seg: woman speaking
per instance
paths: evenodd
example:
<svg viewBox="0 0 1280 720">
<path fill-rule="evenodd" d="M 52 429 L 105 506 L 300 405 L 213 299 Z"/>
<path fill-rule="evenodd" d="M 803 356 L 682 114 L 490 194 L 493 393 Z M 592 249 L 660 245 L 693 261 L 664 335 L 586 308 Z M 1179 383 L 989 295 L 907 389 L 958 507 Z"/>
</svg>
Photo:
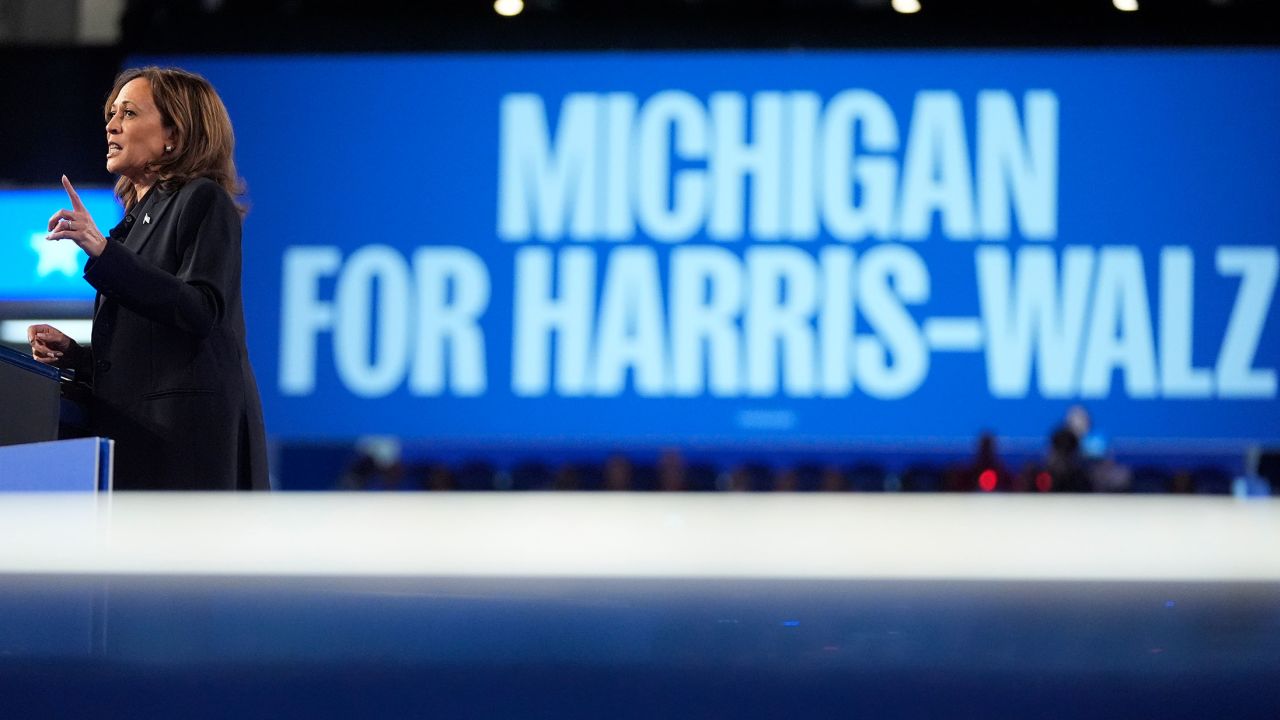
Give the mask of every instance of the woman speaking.
<svg viewBox="0 0 1280 720">
<path fill-rule="evenodd" d="M 93 401 L 89 410 L 91 431 L 115 439 L 115 488 L 120 489 L 267 489 L 265 434 L 259 398 L 247 352 L 241 289 L 241 208 L 233 198 L 241 192 L 233 158 L 234 137 L 228 113 L 212 86 L 203 77 L 177 69 L 149 67 L 124 71 L 116 80 L 106 105 L 106 170 L 120 176 L 115 188 L 127 214 L 104 238 L 67 178 L 61 178 L 72 205 L 49 218 L 49 241 L 73 240 L 88 256 L 83 277 L 97 290 L 90 347 L 83 347 L 51 325 L 32 325 L 27 331 L 35 360 L 77 370 L 77 378 L 90 379 Z"/>
</svg>

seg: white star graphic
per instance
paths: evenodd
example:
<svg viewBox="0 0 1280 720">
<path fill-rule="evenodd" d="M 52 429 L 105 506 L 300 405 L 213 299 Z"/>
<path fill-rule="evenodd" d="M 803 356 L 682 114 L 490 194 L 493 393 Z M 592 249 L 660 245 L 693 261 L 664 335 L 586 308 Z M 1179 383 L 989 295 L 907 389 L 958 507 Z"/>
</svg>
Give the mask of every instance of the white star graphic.
<svg viewBox="0 0 1280 720">
<path fill-rule="evenodd" d="M 36 271 L 38 276 L 43 278 L 55 272 L 59 272 L 64 275 L 74 277 L 79 274 L 80 248 L 72 241 L 50 241 L 45 239 L 45 233 L 36 232 L 30 236 L 30 247 L 39 254 L 39 263 Z"/>
</svg>

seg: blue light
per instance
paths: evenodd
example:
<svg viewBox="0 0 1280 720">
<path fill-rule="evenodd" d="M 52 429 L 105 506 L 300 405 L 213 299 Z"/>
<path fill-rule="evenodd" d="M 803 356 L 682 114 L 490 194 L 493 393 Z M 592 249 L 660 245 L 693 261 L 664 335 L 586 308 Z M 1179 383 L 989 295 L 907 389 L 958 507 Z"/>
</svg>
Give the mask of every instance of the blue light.
<svg viewBox="0 0 1280 720">
<path fill-rule="evenodd" d="M 801 624 L 799 620 L 786 620 L 782 622 L 782 626 L 789 627 L 797 627 Z"/>
<path fill-rule="evenodd" d="M 61 188 L 54 190 L 0 190 L 0 301 L 93 300 L 95 290 L 82 279 L 86 255 L 70 241 L 45 241 L 48 220 L 58 209 L 71 208 L 65 192 Z M 110 189 L 78 189 L 80 196 L 101 231 L 106 234 L 124 214 Z"/>
</svg>

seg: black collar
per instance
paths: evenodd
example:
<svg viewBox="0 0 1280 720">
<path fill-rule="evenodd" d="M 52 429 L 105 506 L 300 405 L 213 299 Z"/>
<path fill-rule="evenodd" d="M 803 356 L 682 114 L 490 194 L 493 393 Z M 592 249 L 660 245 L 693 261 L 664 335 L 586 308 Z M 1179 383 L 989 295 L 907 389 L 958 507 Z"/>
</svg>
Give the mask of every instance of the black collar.
<svg viewBox="0 0 1280 720">
<path fill-rule="evenodd" d="M 133 210 L 127 212 L 118 224 L 109 231 L 108 238 L 113 240 L 124 241 L 127 237 L 131 229 L 140 218 L 144 217 L 153 204 L 155 200 L 163 191 L 157 182 L 146 194 L 141 202 L 136 204 Z"/>
</svg>

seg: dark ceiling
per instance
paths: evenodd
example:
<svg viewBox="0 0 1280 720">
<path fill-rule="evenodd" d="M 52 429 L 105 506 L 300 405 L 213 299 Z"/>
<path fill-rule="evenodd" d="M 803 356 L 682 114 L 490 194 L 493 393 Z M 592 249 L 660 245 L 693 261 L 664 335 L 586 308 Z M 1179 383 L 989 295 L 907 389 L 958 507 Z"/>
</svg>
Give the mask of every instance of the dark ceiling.
<svg viewBox="0 0 1280 720">
<path fill-rule="evenodd" d="M 362 0 L 358 2 L 286 0 L 132 0 L 124 20 L 124 49 L 129 52 L 355 52 L 701 48 L 1051 46 L 1215 45 L 1273 44 L 1280 40 L 1280 24 L 1273 19 L 1274 0 L 1141 0 L 1138 12 L 1121 12 L 1108 0 L 920 0 L 922 11 L 908 16 L 895 11 L 887 0 L 527 0 L 522 14 L 509 18 L 496 15 L 492 0 L 454 0 L 448 1 Z"/>
</svg>

